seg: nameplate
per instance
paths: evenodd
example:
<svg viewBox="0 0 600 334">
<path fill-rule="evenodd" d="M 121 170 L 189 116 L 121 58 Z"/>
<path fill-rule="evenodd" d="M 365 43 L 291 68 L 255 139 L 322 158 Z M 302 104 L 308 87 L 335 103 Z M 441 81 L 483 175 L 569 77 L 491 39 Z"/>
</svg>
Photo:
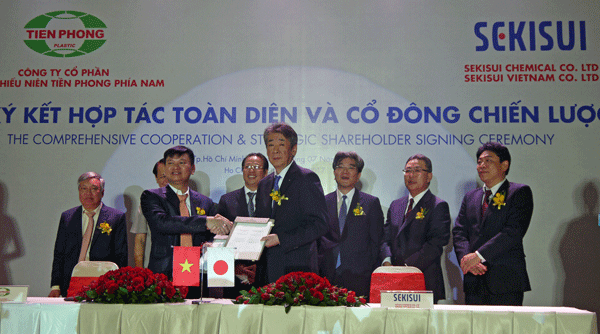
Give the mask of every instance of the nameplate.
<svg viewBox="0 0 600 334">
<path fill-rule="evenodd" d="M 22 303 L 26 302 L 27 298 L 28 290 L 29 286 L 25 285 L 2 285 L 0 288 L 0 303 Z"/>
<path fill-rule="evenodd" d="M 432 291 L 414 291 L 392 290 L 381 290 L 381 306 L 389 308 L 415 308 L 432 309 L 434 304 L 433 293 Z"/>
</svg>

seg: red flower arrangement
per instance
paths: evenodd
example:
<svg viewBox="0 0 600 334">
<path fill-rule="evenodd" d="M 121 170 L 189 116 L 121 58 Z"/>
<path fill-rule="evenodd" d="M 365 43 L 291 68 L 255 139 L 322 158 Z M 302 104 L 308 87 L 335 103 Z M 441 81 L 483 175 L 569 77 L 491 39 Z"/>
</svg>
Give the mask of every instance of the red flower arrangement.
<svg viewBox="0 0 600 334">
<path fill-rule="evenodd" d="M 287 314 L 292 306 L 306 305 L 323 306 L 349 306 L 354 307 L 364 305 L 367 301 L 362 297 L 357 297 L 354 291 L 350 291 L 346 289 L 331 285 L 328 280 L 313 273 L 299 272 L 293 272 L 279 278 L 275 283 L 274 282 L 257 289 L 253 287 L 248 291 L 241 291 L 241 295 L 237 297 L 234 303 L 239 304 L 254 304 L 277 305 L 284 305 Z"/>
<path fill-rule="evenodd" d="M 171 281 L 169 281 L 167 276 L 163 274 L 156 274 L 147 268 L 129 267 L 124 267 L 119 269 L 110 271 L 99 277 L 97 281 L 92 282 L 89 286 L 85 286 L 75 297 L 75 301 L 91 301 L 101 303 L 124 304 L 139 304 L 154 303 L 177 302 L 183 302 L 188 292 L 188 287 L 174 287 Z"/>
</svg>

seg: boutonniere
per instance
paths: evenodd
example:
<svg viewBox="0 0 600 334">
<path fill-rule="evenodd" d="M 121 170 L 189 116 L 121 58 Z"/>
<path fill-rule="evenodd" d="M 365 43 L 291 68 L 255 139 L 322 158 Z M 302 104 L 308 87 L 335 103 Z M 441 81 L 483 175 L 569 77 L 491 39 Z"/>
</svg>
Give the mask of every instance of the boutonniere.
<svg viewBox="0 0 600 334">
<path fill-rule="evenodd" d="M 197 216 L 198 215 L 206 215 L 206 214 L 205 210 L 199 207 L 196 207 Z"/>
<path fill-rule="evenodd" d="M 365 213 L 359 203 L 358 202 L 356 208 L 353 209 L 353 212 L 355 216 L 360 216 L 365 215 Z"/>
<path fill-rule="evenodd" d="M 493 206 L 497 206 L 498 210 L 500 210 L 502 206 L 506 205 L 505 200 L 505 193 L 503 190 L 502 192 L 495 193 L 497 194 L 493 197 Z"/>
<path fill-rule="evenodd" d="M 106 222 L 104 222 L 99 225 L 98 229 L 102 230 L 102 233 L 105 233 L 109 236 L 112 231 L 111 225 Z"/>
<path fill-rule="evenodd" d="M 288 199 L 285 195 L 281 194 L 279 190 L 272 190 L 272 192 L 270 194 L 271 198 L 280 206 L 281 206 L 281 201 L 284 200 L 288 200 Z"/>
<path fill-rule="evenodd" d="M 421 207 L 420 211 L 416 213 L 416 217 L 414 218 L 419 219 L 421 220 L 424 219 L 426 214 L 427 214 L 428 210 L 427 210 L 422 207 Z"/>
</svg>

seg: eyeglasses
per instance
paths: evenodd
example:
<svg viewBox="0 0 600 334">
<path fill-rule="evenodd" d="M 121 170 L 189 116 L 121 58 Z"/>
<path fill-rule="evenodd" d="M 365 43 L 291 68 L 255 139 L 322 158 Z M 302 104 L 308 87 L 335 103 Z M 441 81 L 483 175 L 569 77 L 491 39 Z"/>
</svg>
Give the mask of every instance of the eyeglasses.
<svg viewBox="0 0 600 334">
<path fill-rule="evenodd" d="M 243 167 L 245 168 L 243 169 L 251 170 L 255 170 L 264 169 L 260 166 L 258 165 L 248 165 Z"/>
<path fill-rule="evenodd" d="M 339 165 L 335 167 L 335 170 L 342 171 L 342 170 L 351 171 L 355 171 L 357 169 L 356 166 L 343 166 Z"/>
<path fill-rule="evenodd" d="M 417 168 L 413 169 L 409 168 L 410 169 L 406 169 L 402 170 L 404 174 L 414 173 L 429 172 L 429 170 L 425 169 Z"/>
</svg>

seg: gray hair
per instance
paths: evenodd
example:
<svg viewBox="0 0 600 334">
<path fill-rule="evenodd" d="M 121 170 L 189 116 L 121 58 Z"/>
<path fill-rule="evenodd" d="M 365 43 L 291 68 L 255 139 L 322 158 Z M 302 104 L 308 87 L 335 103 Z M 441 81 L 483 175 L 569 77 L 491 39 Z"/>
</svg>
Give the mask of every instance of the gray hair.
<svg viewBox="0 0 600 334">
<path fill-rule="evenodd" d="M 79 176 L 78 181 L 78 185 L 82 182 L 89 179 L 97 179 L 100 181 L 101 189 L 102 190 L 104 190 L 105 185 L 105 181 L 101 176 L 100 174 L 93 172 L 86 172 Z"/>
</svg>

